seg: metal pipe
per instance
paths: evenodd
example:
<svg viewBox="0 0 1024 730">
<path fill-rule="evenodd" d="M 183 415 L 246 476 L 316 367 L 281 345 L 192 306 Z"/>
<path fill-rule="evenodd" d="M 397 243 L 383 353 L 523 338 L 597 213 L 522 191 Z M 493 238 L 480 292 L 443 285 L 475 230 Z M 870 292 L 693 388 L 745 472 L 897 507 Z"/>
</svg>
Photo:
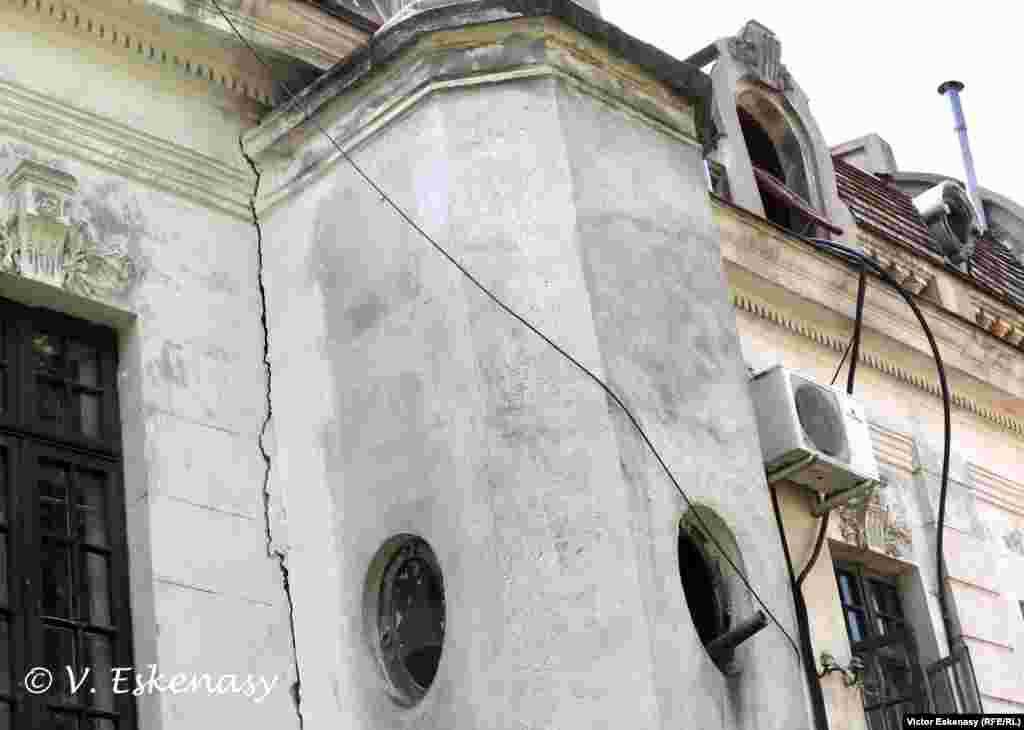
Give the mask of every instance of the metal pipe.
<svg viewBox="0 0 1024 730">
<path fill-rule="evenodd" d="M 964 84 L 959 81 L 952 80 L 945 82 L 938 87 L 938 94 L 949 97 L 962 154 L 962 158 L 966 174 L 968 192 L 977 212 L 979 221 L 983 229 L 987 229 L 987 221 L 978 188 L 973 158 L 970 148 L 966 123 L 960 99 L 959 92 L 963 90 Z"/>
<path fill-rule="evenodd" d="M 765 627 L 767 623 L 767 618 L 763 611 L 758 611 L 753 617 L 741 623 L 734 628 L 711 641 L 706 648 L 713 658 L 733 649 Z"/>
</svg>

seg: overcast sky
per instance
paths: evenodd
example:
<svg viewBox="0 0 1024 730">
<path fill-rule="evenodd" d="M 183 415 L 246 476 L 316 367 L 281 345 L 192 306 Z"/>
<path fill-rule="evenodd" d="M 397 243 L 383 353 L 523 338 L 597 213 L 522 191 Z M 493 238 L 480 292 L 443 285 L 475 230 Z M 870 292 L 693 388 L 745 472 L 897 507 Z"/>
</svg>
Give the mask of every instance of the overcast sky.
<svg viewBox="0 0 1024 730">
<path fill-rule="evenodd" d="M 786 2 L 760 3 L 714 2 L 674 3 L 651 0 L 600 0 L 602 16 L 622 29 L 682 59 L 716 38 L 735 34 L 749 18 L 757 19 L 776 33 L 782 44 L 782 61 L 810 99 L 811 108 L 829 145 L 835 145 L 873 131 L 891 143 L 899 170 L 931 172 L 965 178 L 948 100 L 935 92 L 940 82 L 954 78 L 966 83 L 962 98 L 979 184 L 1024 205 L 1024 149 L 1017 76 L 1024 50 L 1024 40 L 1019 23 L 1024 13 L 1006 2 L 922 3 L 897 0 L 807 4 Z"/>
</svg>

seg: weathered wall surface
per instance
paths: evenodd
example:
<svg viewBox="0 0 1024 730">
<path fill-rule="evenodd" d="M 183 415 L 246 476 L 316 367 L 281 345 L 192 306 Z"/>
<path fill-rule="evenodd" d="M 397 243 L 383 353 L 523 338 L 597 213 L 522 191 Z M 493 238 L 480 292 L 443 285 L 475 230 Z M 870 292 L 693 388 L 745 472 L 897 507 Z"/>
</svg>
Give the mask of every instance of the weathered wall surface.
<svg viewBox="0 0 1024 730">
<path fill-rule="evenodd" d="M 69 35 L 43 34 L 41 20 L 22 17 L 6 6 L 0 12 L 0 46 L 6 50 L 0 74 L 0 177 L 26 158 L 72 174 L 79 184 L 71 215 L 105 251 L 128 255 L 135 269 L 128 287 L 95 305 L 39 283 L 0 292 L 4 296 L 90 318 L 119 329 L 119 381 L 136 670 L 147 676 L 151 663 L 163 674 L 252 674 L 279 679 L 262 705 L 242 696 L 190 692 L 139 697 L 139 727 L 151 730 L 238 725 L 281 728 L 298 726 L 288 687 L 294 678 L 285 594 L 276 561 L 268 557 L 262 488 L 264 469 L 257 438 L 266 411 L 255 231 L 242 206 L 252 181 L 237 145 L 242 126 L 237 103 L 158 70 L 145 71 L 117 61 L 117 55 Z"/>
<path fill-rule="evenodd" d="M 273 492 L 282 496 L 295 615 L 306 727 L 400 728 L 619 727 L 804 727 L 807 717 L 794 653 L 776 627 L 766 629 L 741 650 L 741 676 L 726 681 L 700 647 L 680 589 L 676 556 L 677 525 L 685 506 L 602 391 L 550 347 L 499 309 L 396 216 L 341 162 L 316 182 L 263 216 L 274 397 Z M 731 307 L 727 301 L 696 147 L 680 143 L 553 80 L 507 82 L 434 95 L 363 144 L 354 156 L 373 178 L 497 294 L 624 393 L 693 497 L 716 510 L 734 531 L 753 583 L 794 634 L 777 534 L 770 514 Z M 432 544 L 444 571 L 448 617 L 444 650 L 435 686 L 417 707 L 404 711 L 389 701 L 364 628 L 363 588 L 370 559 L 386 539 L 400 532 L 418 533 Z"/>
<path fill-rule="evenodd" d="M 1019 435 L 978 413 L 954 406 L 952 416 L 953 442 L 944 545 L 951 582 L 950 607 L 970 648 L 984 705 L 988 711 L 1019 711 L 1022 704 L 1020 677 L 1024 675 L 1019 602 L 1024 591 L 1024 474 L 1020 471 L 1024 450 Z M 912 539 L 890 557 L 877 550 L 845 552 L 841 557 L 899 577 L 901 596 L 926 664 L 946 655 L 946 641 L 936 591 L 935 543 L 941 468 L 943 421 L 941 401 L 912 382 L 935 382 L 934 364 L 882 329 L 881 319 L 868 320 L 863 349 L 874 363 L 884 362 L 886 371 L 863 361 L 857 371 L 856 397 L 867 406 L 880 471 L 888 483 L 881 499 Z M 757 371 L 779 362 L 805 373 L 820 382 L 829 382 L 842 353 L 822 344 L 828 340 L 844 342 L 851 328 L 847 317 L 816 306 L 767 279 L 775 265 L 793 262 L 773 238 L 762 236 L 765 278 L 759 278 L 750 258 L 727 266 L 732 287 L 748 303 L 741 305 L 738 321 L 746 359 Z M 828 650 L 843 664 L 850 653 L 827 546 L 804 588 L 808 603 L 815 608 L 812 623 L 816 654 Z M 994 373 L 964 367 L 953 344 L 939 339 L 953 391 L 988 407 L 1007 408 L 1015 401 L 994 382 Z M 805 504 L 791 504 L 784 511 L 792 543 L 806 543 L 814 531 Z M 856 277 L 835 278 L 825 275 L 815 287 L 832 287 L 832 304 L 838 291 L 845 297 L 856 289 Z M 856 692 L 836 686 L 830 698 L 833 713 Z M 740 219 L 723 215 L 720 222 L 723 236 L 735 237 Z M 833 547 L 842 540 L 838 515 L 833 515 L 830 533 Z M 794 548 L 794 560 L 800 564 L 808 551 Z M 870 289 L 868 300 L 888 296 Z M 928 316 L 939 333 L 938 315 Z"/>
</svg>

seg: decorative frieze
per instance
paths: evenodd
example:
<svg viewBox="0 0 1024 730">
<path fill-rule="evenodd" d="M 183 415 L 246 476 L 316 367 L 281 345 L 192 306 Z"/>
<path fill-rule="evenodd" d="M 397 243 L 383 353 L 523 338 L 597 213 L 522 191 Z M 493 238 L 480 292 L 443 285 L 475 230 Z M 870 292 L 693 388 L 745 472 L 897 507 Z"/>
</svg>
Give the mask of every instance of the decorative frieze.
<svg viewBox="0 0 1024 730">
<path fill-rule="evenodd" d="M 72 201 L 77 189 L 77 180 L 70 174 L 24 159 L 7 178 L 8 195 L 5 201 L 5 214 L 0 225 L 0 270 L 56 287 L 90 298 L 106 298 L 128 286 L 134 275 L 134 268 L 129 258 L 121 252 L 104 247 L 91 236 L 87 226 L 72 219 Z"/>
<path fill-rule="evenodd" d="M 737 309 L 763 319 L 841 354 L 846 348 L 847 340 L 822 331 L 798 318 L 786 315 L 767 305 L 742 294 L 735 294 L 733 300 Z M 858 362 L 872 368 L 923 391 L 937 399 L 942 399 L 941 387 L 932 379 L 923 377 L 896 364 L 874 353 L 862 350 Z M 971 398 L 953 390 L 951 397 L 952 405 L 1019 435 L 1024 435 L 1024 422 L 997 410 L 983 406 Z"/>
<path fill-rule="evenodd" d="M 263 71 L 240 73 L 242 65 L 222 51 L 200 52 L 183 44 L 173 44 L 159 34 L 94 7 L 90 3 L 65 0 L 59 3 L 39 0 L 0 0 L 7 7 L 57 25 L 67 32 L 88 36 L 94 41 L 145 62 L 160 65 L 196 79 L 221 86 L 230 93 L 246 97 L 264 106 L 270 106 L 276 101 L 273 80 Z"/>
</svg>

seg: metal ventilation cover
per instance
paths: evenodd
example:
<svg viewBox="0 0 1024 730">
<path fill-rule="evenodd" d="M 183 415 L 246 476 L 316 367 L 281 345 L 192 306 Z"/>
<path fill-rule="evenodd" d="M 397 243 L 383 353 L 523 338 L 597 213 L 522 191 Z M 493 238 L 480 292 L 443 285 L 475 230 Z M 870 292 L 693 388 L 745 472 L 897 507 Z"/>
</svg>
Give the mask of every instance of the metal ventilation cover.
<svg viewBox="0 0 1024 730">
<path fill-rule="evenodd" d="M 954 264 L 959 264 L 968 260 L 973 252 L 976 240 L 985 231 L 981 221 L 966 191 L 957 182 L 946 180 L 913 198 L 913 204 L 924 220 L 932 236 L 945 256 Z"/>
<path fill-rule="evenodd" d="M 823 495 L 836 495 L 867 486 L 879 480 L 867 419 L 863 407 L 840 388 L 824 385 L 776 366 L 753 377 L 750 386 L 758 427 L 763 458 L 769 481 L 785 478 Z"/>
<path fill-rule="evenodd" d="M 846 436 L 843 415 L 835 392 L 794 375 L 793 382 L 794 400 L 798 418 L 805 437 L 810 444 L 823 453 L 844 463 L 849 463 L 850 459 L 849 444 Z"/>
</svg>

